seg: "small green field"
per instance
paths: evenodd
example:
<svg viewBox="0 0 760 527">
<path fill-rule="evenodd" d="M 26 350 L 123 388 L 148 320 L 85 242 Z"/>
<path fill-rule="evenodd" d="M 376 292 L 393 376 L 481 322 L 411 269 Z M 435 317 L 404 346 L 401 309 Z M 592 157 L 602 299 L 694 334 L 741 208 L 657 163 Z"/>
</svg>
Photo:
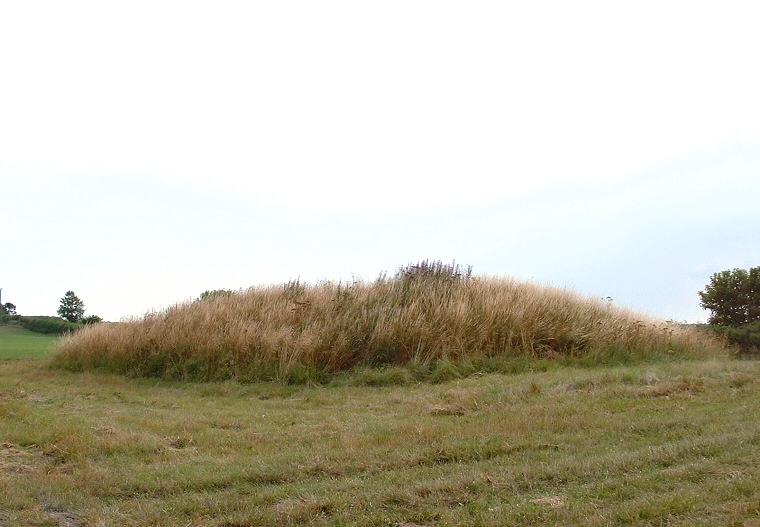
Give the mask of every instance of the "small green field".
<svg viewBox="0 0 760 527">
<path fill-rule="evenodd" d="M 57 335 L 46 335 L 32 332 L 17 326 L 9 325 L 0 325 L 0 359 L 38 359 L 47 357 L 51 354 L 54 344 L 59 338 Z"/>
<path fill-rule="evenodd" d="M 555 367 L 509 375 L 485 374 L 442 382 L 373 387 L 359 385 L 361 376 L 340 377 L 327 386 L 291 386 L 273 383 L 192 383 L 51 370 L 41 361 L 0 361 L 0 525 L 77 526 L 110 525 L 228 527 L 299 525 L 316 526 L 534 526 L 555 525 L 601 526 L 760 526 L 760 361 L 721 358 L 709 360 L 675 360 L 614 367 Z"/>
</svg>

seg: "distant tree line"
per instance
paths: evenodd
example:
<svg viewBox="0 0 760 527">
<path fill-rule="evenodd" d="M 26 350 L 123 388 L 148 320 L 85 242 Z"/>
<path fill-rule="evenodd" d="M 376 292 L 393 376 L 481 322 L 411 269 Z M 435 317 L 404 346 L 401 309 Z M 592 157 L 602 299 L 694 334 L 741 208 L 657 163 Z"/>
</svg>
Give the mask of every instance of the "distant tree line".
<svg viewBox="0 0 760 527">
<path fill-rule="evenodd" d="M 28 330 L 45 334 L 62 334 L 75 331 L 86 325 L 102 322 L 102 318 L 96 315 L 85 316 L 84 304 L 73 291 L 67 291 L 61 301 L 57 312 L 60 316 L 23 316 L 18 314 L 16 306 L 11 303 L 0 304 L 0 323 L 10 324 L 17 324 Z"/>
</svg>

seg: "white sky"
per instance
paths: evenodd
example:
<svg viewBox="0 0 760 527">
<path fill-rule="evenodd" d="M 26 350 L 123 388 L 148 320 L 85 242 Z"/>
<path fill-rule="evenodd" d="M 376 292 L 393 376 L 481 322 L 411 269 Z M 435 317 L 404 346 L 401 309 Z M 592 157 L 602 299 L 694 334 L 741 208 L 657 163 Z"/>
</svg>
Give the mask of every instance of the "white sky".
<svg viewBox="0 0 760 527">
<path fill-rule="evenodd" d="M 54 314 L 65 291 L 74 290 L 91 313 L 114 321 L 199 296 L 205 290 L 304 280 L 366 278 L 424 258 L 472 264 L 476 274 L 509 275 L 574 289 L 665 318 L 704 322 L 697 293 L 717 270 L 760 265 L 760 5 L 755 2 L 513 2 L 388 1 L 166 2 L 0 2 L 0 282 L 2 301 L 16 304 L 21 315 Z"/>
</svg>

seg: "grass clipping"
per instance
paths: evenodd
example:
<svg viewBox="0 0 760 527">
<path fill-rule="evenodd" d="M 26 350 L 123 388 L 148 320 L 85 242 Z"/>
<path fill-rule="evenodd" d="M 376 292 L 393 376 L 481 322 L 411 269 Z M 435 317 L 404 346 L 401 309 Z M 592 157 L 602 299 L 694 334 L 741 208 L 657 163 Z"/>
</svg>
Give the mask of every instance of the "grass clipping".
<svg viewBox="0 0 760 527">
<path fill-rule="evenodd" d="M 600 299 L 584 297 L 572 291 L 504 278 L 473 277 L 469 268 L 463 272 L 458 265 L 425 262 L 399 269 L 393 278 L 382 275 L 373 282 L 303 284 L 296 280 L 282 286 L 256 287 L 239 292 L 219 291 L 144 317 L 115 324 L 95 324 L 62 339 L 52 359 L 52 366 L 77 371 L 103 370 L 127 375 L 204 381 L 234 379 L 242 381 L 273 380 L 292 382 L 325 381 L 338 373 L 362 366 L 402 365 L 429 369 L 442 362 L 487 365 L 528 358 L 573 359 L 594 362 L 625 361 L 666 356 L 702 357 L 725 353 L 723 346 L 698 329 L 648 318 Z"/>
</svg>

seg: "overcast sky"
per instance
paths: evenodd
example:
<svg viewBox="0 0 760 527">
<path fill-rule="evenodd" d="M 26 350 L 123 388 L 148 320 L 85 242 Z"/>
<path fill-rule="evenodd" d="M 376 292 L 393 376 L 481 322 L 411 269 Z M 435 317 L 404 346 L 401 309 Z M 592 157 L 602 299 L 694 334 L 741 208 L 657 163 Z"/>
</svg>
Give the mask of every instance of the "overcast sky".
<svg viewBox="0 0 760 527">
<path fill-rule="evenodd" d="M 472 265 L 476 274 L 513 276 L 572 289 L 663 318 L 705 322 L 697 294 L 716 270 L 760 266 L 760 9 L 755 2 L 599 2 L 413 1 L 139 2 L 0 2 L 0 284 L 3 302 L 13 302 L 24 315 L 54 315 L 64 292 L 74 290 L 88 311 L 114 321 L 194 298 L 205 290 L 326 279 L 371 278 L 425 258 Z"/>
</svg>

